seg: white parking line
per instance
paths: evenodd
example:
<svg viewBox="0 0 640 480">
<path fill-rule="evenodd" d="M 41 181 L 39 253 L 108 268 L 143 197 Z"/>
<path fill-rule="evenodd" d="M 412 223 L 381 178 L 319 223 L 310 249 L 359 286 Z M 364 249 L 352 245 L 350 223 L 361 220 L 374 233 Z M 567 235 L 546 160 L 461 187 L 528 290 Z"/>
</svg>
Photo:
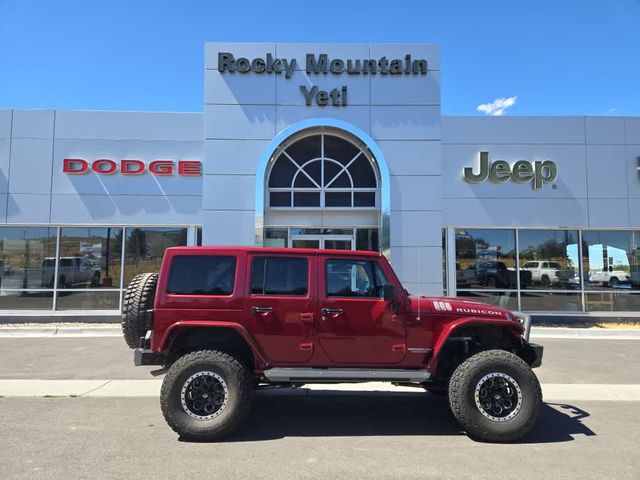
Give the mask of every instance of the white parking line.
<svg viewBox="0 0 640 480">
<path fill-rule="evenodd" d="M 158 397 L 162 380 L 157 379 L 143 380 L 43 380 L 21 379 L 0 379 L 0 397 L 96 397 L 100 398 L 119 397 Z M 628 384 L 542 384 L 544 401 L 596 401 L 619 402 L 640 402 L 640 385 Z M 422 394 L 422 390 L 410 387 L 395 387 L 380 381 L 360 384 L 312 384 L 296 390 L 276 390 L 281 394 L 323 394 L 333 392 L 337 394 L 348 392 L 379 392 L 409 394 Z"/>
</svg>

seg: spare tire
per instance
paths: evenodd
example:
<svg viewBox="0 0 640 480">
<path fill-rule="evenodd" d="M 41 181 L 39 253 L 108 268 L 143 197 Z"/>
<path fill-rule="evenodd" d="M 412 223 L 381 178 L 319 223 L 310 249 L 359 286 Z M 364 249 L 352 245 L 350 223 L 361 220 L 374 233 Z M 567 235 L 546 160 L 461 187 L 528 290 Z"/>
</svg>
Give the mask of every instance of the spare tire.
<svg viewBox="0 0 640 480">
<path fill-rule="evenodd" d="M 131 281 L 124 295 L 122 311 L 122 329 L 125 340 L 128 346 L 132 349 L 138 347 L 140 337 L 144 336 L 146 332 L 145 317 L 146 310 L 152 309 L 154 300 L 158 277 L 158 273 L 144 273 L 135 276 Z"/>
</svg>

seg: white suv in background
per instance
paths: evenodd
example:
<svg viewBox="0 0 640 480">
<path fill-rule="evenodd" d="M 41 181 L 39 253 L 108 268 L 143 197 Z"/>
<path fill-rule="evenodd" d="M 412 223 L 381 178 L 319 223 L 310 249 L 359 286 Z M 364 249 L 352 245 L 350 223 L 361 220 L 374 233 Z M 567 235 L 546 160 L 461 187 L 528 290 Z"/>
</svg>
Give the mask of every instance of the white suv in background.
<svg viewBox="0 0 640 480">
<path fill-rule="evenodd" d="M 615 287 L 621 283 L 628 283 L 631 279 L 631 275 L 625 271 L 619 270 L 614 270 L 612 265 L 600 271 L 594 271 L 590 272 L 589 279 L 590 283 L 602 283 L 603 285 L 607 285 L 611 287 Z"/>
<path fill-rule="evenodd" d="M 562 269 L 561 263 L 550 261 L 531 261 L 524 264 L 521 269 L 530 271 L 532 275 L 532 282 L 540 284 L 544 286 L 549 286 L 553 284 L 557 284 L 561 282 L 561 277 L 560 272 Z"/>
</svg>

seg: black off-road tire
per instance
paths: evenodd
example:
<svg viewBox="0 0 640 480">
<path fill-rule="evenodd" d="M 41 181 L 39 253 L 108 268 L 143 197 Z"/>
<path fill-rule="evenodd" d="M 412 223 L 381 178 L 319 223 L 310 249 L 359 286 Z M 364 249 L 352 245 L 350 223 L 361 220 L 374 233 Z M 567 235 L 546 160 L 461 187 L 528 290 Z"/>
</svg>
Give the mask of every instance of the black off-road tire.
<svg viewBox="0 0 640 480">
<path fill-rule="evenodd" d="M 154 300 L 158 277 L 158 273 L 144 273 L 135 276 L 131 281 L 124 295 L 122 311 L 122 329 L 125 340 L 128 346 L 133 349 L 138 347 L 140 337 L 144 336 L 146 332 L 145 319 L 145 311 L 152 308 Z"/>
<path fill-rule="evenodd" d="M 237 429 L 247 417 L 253 400 L 254 382 L 252 375 L 242 363 L 231 355 L 213 350 L 201 350 L 184 355 L 171 365 L 164 378 L 161 390 L 160 400 L 162 412 L 168 425 L 185 440 L 202 441 L 212 441 L 221 439 Z M 223 380 L 226 387 L 225 403 L 215 418 L 194 418 L 194 412 L 189 413 L 185 402 L 188 382 L 193 377 L 204 372 L 213 373 Z"/>
<path fill-rule="evenodd" d="M 512 353 L 501 350 L 487 350 L 474 355 L 457 367 L 449 382 L 449 402 L 453 415 L 470 437 L 474 439 L 489 442 L 513 442 L 525 436 L 535 425 L 542 406 L 542 395 L 539 381 L 529 366 L 520 358 Z M 482 379 L 491 374 L 506 375 L 516 382 L 520 407 L 512 418 L 497 420 L 486 417 L 491 413 L 484 411 L 476 402 L 476 390 Z"/>
</svg>

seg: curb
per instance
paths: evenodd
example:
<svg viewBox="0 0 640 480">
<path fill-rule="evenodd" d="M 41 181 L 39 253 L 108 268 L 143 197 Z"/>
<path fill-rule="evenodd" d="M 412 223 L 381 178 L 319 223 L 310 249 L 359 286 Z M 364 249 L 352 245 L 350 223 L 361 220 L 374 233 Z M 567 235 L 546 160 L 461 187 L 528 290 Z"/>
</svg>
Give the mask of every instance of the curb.
<svg viewBox="0 0 640 480">
<path fill-rule="evenodd" d="M 10 327 L 0 327 L 0 338 L 39 338 L 56 337 L 60 338 L 71 337 L 117 337 L 122 336 L 122 331 L 120 327 L 105 327 L 101 325 L 97 326 L 69 327 Z"/>
<path fill-rule="evenodd" d="M 537 327 L 533 326 L 531 330 L 531 337 L 534 339 L 588 339 L 621 340 L 640 340 L 640 329 L 613 329 L 591 328 L 544 327 Z"/>
<path fill-rule="evenodd" d="M 77 380 L 0 379 L 0 397 L 10 398 L 15 397 L 71 397 L 94 398 L 159 397 L 162 379 L 134 380 L 119 379 Z M 634 384 L 548 384 L 542 383 L 542 388 L 545 401 L 560 402 L 589 401 L 618 402 L 640 402 L 640 385 Z M 362 384 L 308 384 L 302 388 L 265 389 L 256 393 L 260 395 L 277 396 L 295 396 L 318 397 L 340 395 L 344 396 L 370 394 L 386 396 L 415 396 L 423 399 L 425 395 L 422 389 L 411 387 L 397 387 L 388 383 L 373 382 Z"/>
</svg>

